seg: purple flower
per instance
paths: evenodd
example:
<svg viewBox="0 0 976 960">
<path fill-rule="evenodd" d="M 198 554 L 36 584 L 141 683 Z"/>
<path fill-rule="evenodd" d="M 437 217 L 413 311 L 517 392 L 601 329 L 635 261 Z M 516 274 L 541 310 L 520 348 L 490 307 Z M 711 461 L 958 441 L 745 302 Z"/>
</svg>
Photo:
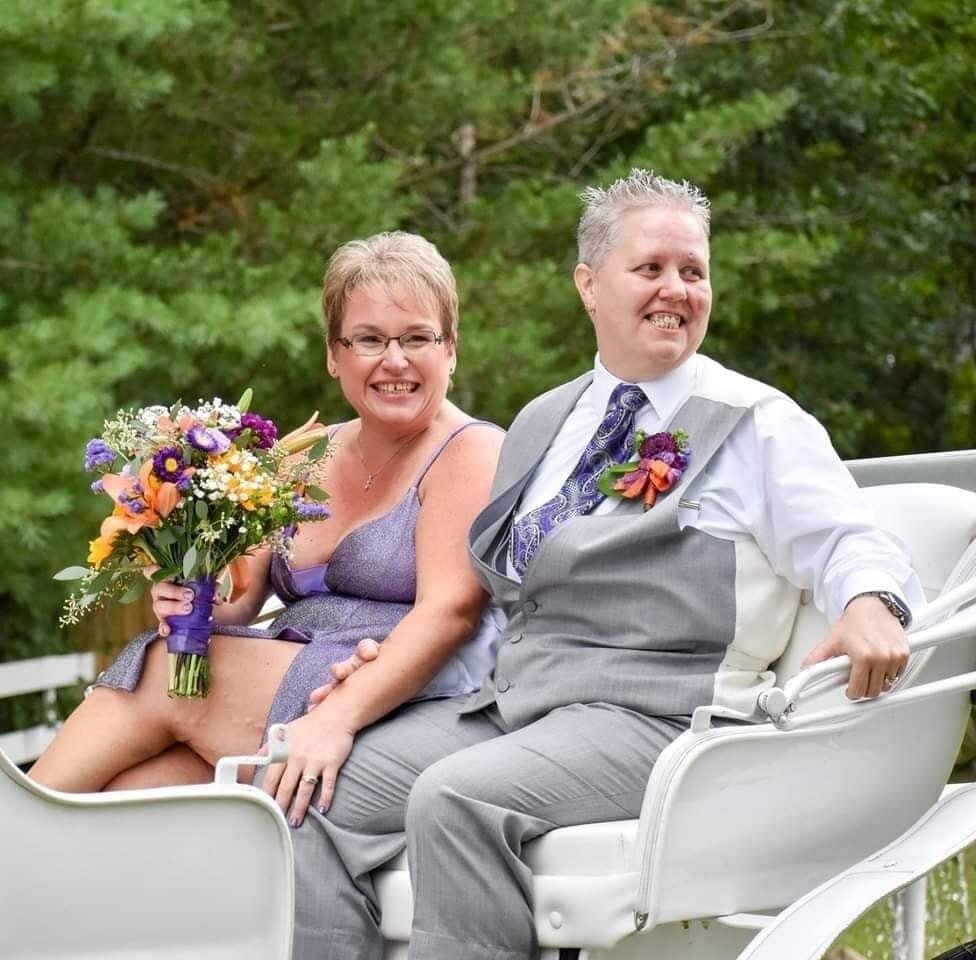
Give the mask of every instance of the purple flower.
<svg viewBox="0 0 976 960">
<path fill-rule="evenodd" d="M 153 457 L 153 473 L 162 480 L 178 484 L 182 479 L 186 467 L 181 448 L 174 446 L 168 446 L 158 449 Z"/>
<path fill-rule="evenodd" d="M 133 514 L 139 514 L 145 511 L 146 505 L 143 499 L 137 495 L 133 496 L 126 493 L 121 493 L 118 497 L 118 501 L 120 505 Z"/>
<path fill-rule="evenodd" d="M 644 511 L 653 507 L 659 495 L 665 493 L 679 482 L 688 463 L 691 453 L 687 432 L 679 429 L 673 433 L 661 432 L 648 436 L 639 431 L 634 441 L 639 459 L 634 469 L 622 474 L 615 472 L 610 477 L 612 484 L 604 492 L 630 500 L 642 499 Z M 632 464 L 616 464 L 620 467 L 629 468 Z"/>
<path fill-rule="evenodd" d="M 679 450 L 673 436 L 667 432 L 660 432 L 646 437 L 640 448 L 640 454 L 641 458 L 663 459 L 659 454 L 666 453 L 677 454 Z"/>
<path fill-rule="evenodd" d="M 116 457 L 116 453 L 102 440 L 98 438 L 92 438 L 88 443 L 86 447 L 85 458 L 85 471 L 90 472 L 101 466 L 111 465 L 114 461 Z"/>
<path fill-rule="evenodd" d="M 304 500 L 296 496 L 295 501 L 295 506 L 299 521 L 304 522 L 325 519 L 330 516 L 330 512 L 327 506 L 323 503 L 314 501 Z"/>
<path fill-rule="evenodd" d="M 201 425 L 194 425 L 186 434 L 188 441 L 197 449 L 206 453 L 222 453 L 230 447 L 230 439 L 222 431 L 215 428 L 208 428 Z"/>
<path fill-rule="evenodd" d="M 277 426 L 271 421 L 263 418 L 259 415 L 249 412 L 242 415 L 240 427 L 227 430 L 227 435 L 234 439 L 245 430 L 251 430 L 256 438 L 253 445 L 261 449 L 269 449 L 273 446 L 278 434 Z"/>
</svg>

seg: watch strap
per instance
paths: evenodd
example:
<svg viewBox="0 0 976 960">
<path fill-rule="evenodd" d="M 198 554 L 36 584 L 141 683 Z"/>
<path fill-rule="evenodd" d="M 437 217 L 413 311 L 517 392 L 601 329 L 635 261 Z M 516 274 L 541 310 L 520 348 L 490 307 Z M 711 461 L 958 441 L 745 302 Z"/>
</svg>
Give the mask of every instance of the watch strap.
<svg viewBox="0 0 976 960">
<path fill-rule="evenodd" d="M 899 622 L 903 628 L 907 629 L 911 622 L 911 613 L 906 604 L 894 594 L 888 591 L 866 591 L 852 597 L 850 602 L 859 597 L 866 596 L 875 597 L 881 601 L 888 610 Z"/>
</svg>

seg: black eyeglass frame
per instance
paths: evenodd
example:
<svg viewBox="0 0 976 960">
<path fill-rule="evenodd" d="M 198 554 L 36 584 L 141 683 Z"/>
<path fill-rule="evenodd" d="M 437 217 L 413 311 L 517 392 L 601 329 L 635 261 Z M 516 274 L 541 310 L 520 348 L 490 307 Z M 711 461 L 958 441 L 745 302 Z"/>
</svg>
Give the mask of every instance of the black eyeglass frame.
<svg viewBox="0 0 976 960">
<path fill-rule="evenodd" d="M 418 352 L 405 349 L 402 343 L 403 338 L 422 336 L 424 335 L 414 331 L 395 336 L 387 337 L 377 334 L 369 334 L 385 341 L 382 348 L 375 353 L 357 354 L 363 356 L 383 356 L 392 341 L 396 341 L 401 350 L 405 353 Z M 421 350 L 429 346 L 441 345 L 446 339 L 444 334 L 434 334 L 432 340 L 416 350 Z M 348 349 L 355 350 L 354 340 L 347 337 L 337 337 L 333 342 L 338 343 Z"/>
</svg>

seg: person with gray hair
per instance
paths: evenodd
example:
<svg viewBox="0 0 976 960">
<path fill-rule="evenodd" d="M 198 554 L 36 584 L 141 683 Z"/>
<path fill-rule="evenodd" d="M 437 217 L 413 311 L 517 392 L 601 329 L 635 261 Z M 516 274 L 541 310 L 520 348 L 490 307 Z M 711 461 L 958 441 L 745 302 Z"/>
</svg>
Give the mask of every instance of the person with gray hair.
<svg viewBox="0 0 976 960">
<path fill-rule="evenodd" d="M 609 188 L 587 187 L 579 195 L 585 207 L 578 226 L 578 261 L 595 269 L 599 267 L 616 239 L 615 231 L 622 216 L 628 211 L 651 207 L 667 208 L 684 211 L 696 217 L 707 241 L 710 236 L 710 203 L 701 190 L 687 181 L 674 181 L 665 179 L 643 169 L 635 168 L 628 177 L 617 180 Z"/>
<path fill-rule="evenodd" d="M 809 661 L 846 653 L 853 661 L 848 696 L 875 697 L 904 669 L 908 650 L 903 629 L 924 594 L 899 542 L 878 528 L 820 425 L 781 392 L 729 370 L 699 353 L 711 312 L 707 200 L 696 188 L 637 169 L 605 190 L 586 190 L 574 281 L 595 330 L 598 351 L 592 371 L 533 400 L 513 422 L 503 447 L 489 502 L 470 528 L 470 554 L 475 573 L 507 619 L 495 667 L 472 696 L 406 705 L 360 734 L 335 788 L 328 813 L 294 833 L 300 881 L 320 891 L 315 914 L 299 916 L 296 958 L 379 960 L 379 908 L 369 872 L 407 847 L 414 898 L 411 960 L 518 960 L 537 956 L 530 871 L 519 856 L 524 843 L 556 827 L 637 817 L 654 761 L 704 704 L 728 718 L 749 719 L 759 692 L 774 681 L 769 666 L 783 652 L 804 589 L 834 626 Z"/>
</svg>

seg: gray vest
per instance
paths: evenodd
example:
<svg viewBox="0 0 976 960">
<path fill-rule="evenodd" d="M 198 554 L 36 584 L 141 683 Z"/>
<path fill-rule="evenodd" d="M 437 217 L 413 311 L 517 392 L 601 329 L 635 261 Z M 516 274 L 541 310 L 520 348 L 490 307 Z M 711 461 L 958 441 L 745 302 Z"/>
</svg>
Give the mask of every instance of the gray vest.
<svg viewBox="0 0 976 960">
<path fill-rule="evenodd" d="M 534 400 L 514 422 L 503 447 L 491 501 L 471 526 L 470 543 L 476 573 L 508 618 L 495 669 L 463 710 L 469 713 L 495 702 L 504 720 L 515 729 L 557 708 L 573 702 L 606 702 L 657 716 L 688 715 L 699 705 L 716 702 L 738 707 L 754 700 L 756 685 L 767 685 L 773 678 L 764 670 L 786 645 L 800 593 L 774 575 L 753 542 L 724 541 L 678 523 L 678 508 L 689 485 L 701 473 L 750 406 L 692 394 L 663 429 L 688 431 L 693 454 L 681 481 L 645 513 L 638 502 L 624 501 L 606 515 L 577 517 L 560 525 L 541 543 L 520 584 L 507 577 L 505 559 L 513 511 L 535 468 L 592 377 L 589 373 Z M 762 581 L 756 598 L 763 609 L 744 614 L 736 584 L 740 565 Z M 735 638 L 754 634 L 751 620 L 764 618 L 764 643 L 734 650 Z"/>
</svg>

